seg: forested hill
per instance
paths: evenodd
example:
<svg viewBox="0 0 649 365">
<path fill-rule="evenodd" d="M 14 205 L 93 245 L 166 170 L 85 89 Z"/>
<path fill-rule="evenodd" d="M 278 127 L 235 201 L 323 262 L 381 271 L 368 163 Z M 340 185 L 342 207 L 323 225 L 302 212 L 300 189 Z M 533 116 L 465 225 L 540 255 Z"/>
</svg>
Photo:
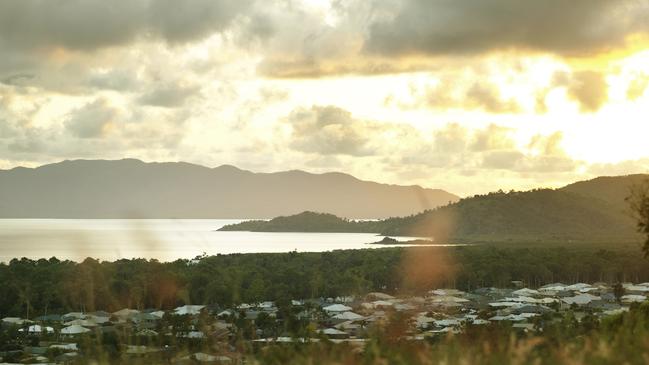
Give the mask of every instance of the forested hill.
<svg viewBox="0 0 649 365">
<path fill-rule="evenodd" d="M 559 241 L 582 240 L 635 239 L 634 222 L 617 207 L 600 200 L 561 190 L 541 189 L 525 192 L 497 192 L 465 199 L 453 204 L 406 218 L 387 220 L 383 234 L 396 235 L 432 236 L 441 241 L 456 240 L 483 241 L 514 240 L 552 240 Z"/>
<path fill-rule="evenodd" d="M 147 163 L 137 160 L 127 159 L 114 161 L 98 160 L 84 160 L 66 161 L 34 168 L 16 168 L 9 170 L 0 170 L 0 218 L 268 218 L 299 213 L 306 210 L 327 212 L 350 218 L 382 218 L 391 216 L 412 214 L 457 201 L 458 197 L 443 190 L 409 186 L 390 185 L 360 180 L 350 175 L 339 173 L 314 174 L 301 171 L 289 171 L 273 173 L 255 173 L 227 165 L 212 168 L 186 163 Z"/>
<path fill-rule="evenodd" d="M 263 220 L 257 220 L 247 221 L 237 224 L 227 225 L 218 229 L 221 231 L 244 231 L 267 232 L 342 232 L 349 233 L 372 232 L 379 232 L 383 227 L 382 221 L 353 221 L 341 218 L 331 214 L 311 212 L 307 211 L 305 212 L 291 216 L 281 216 L 267 221 Z"/>
<path fill-rule="evenodd" d="M 524 192 L 497 192 L 466 198 L 446 206 L 405 217 L 388 219 L 374 222 L 352 222 L 327 215 L 304 214 L 291 217 L 283 217 L 267 222 L 247 222 L 225 228 L 229 230 L 275 231 L 314 231 L 326 225 L 326 232 L 368 232 L 394 236 L 434 237 L 438 241 L 488 241 L 519 240 L 530 241 L 547 240 L 558 241 L 634 240 L 638 238 L 635 232 L 635 224 L 626 209 L 624 199 L 628 194 L 631 185 L 641 182 L 646 175 L 635 175 L 618 177 L 600 178 L 570 185 L 560 189 L 540 189 Z"/>
<path fill-rule="evenodd" d="M 623 176 L 602 176 L 591 180 L 578 182 L 565 186 L 561 190 L 571 192 L 588 197 L 601 200 L 619 209 L 624 211 L 628 210 L 628 205 L 624 199 L 629 196 L 631 187 L 649 179 L 649 174 L 634 174 Z"/>
</svg>

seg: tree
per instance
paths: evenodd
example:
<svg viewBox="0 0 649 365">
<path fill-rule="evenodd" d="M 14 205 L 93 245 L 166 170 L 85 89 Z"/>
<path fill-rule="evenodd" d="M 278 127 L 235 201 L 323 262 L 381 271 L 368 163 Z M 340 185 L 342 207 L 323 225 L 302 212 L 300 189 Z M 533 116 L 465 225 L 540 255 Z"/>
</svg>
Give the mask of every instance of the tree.
<svg viewBox="0 0 649 365">
<path fill-rule="evenodd" d="M 623 297 L 625 293 L 625 289 L 621 283 L 619 282 L 613 286 L 613 293 L 615 297 L 617 302 L 620 303 L 622 298 Z"/>
<path fill-rule="evenodd" d="M 645 257 L 649 257 L 649 179 L 643 183 L 635 186 L 631 190 L 630 196 L 626 199 L 630 206 L 633 215 L 637 222 L 637 228 L 640 233 L 646 236 L 646 238 L 643 246 L 643 250 Z"/>
</svg>

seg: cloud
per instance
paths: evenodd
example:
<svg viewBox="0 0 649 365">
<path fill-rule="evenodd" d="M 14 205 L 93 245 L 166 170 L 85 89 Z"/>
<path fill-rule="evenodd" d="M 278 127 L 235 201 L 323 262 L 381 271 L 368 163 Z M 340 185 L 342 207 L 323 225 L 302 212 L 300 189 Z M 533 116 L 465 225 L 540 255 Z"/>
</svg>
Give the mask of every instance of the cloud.
<svg viewBox="0 0 649 365">
<path fill-rule="evenodd" d="M 182 1 L 168 0 L 142 0 L 114 1 L 92 0 L 77 1 L 57 0 L 0 1 L 0 40 L 17 48 L 59 47 L 85 51 L 128 43 L 138 38 L 156 38 L 172 43 L 180 43 L 198 39 L 222 30 L 229 26 L 238 16 L 247 13 L 253 1 L 245 0 L 186 0 Z"/>
<path fill-rule="evenodd" d="M 501 151 L 490 151 L 486 153 L 483 157 L 482 168 L 499 169 L 515 170 L 521 161 L 525 159 L 525 155 L 521 152 L 517 150 L 503 150 Z"/>
<path fill-rule="evenodd" d="M 367 59 L 360 54 L 365 40 L 365 29 L 370 21 L 375 4 L 371 1 L 354 0 L 346 1 L 332 1 L 330 9 L 325 12 L 311 8 L 302 1 L 288 0 L 280 2 L 261 2 L 256 5 L 257 19 L 264 19 L 248 23 L 247 27 L 248 37 L 243 39 L 243 44 L 258 44 L 256 51 L 263 56 L 257 69 L 258 73 L 267 77 L 280 78 L 315 78 L 327 75 L 354 74 L 379 74 L 391 72 L 403 68 L 389 60 Z M 256 38 L 258 42 L 250 42 L 249 37 Z"/>
<path fill-rule="evenodd" d="M 475 69 L 471 71 L 472 76 L 458 75 L 450 71 L 428 85 L 423 86 L 411 85 L 408 99 L 404 100 L 391 94 L 385 99 L 384 105 L 395 105 L 403 109 L 415 109 L 426 108 L 444 110 L 454 109 L 482 111 L 493 114 L 516 114 L 523 109 L 515 99 L 503 97 L 498 86 L 486 79 L 483 71 L 483 80 L 475 81 L 480 75 Z"/>
<path fill-rule="evenodd" d="M 458 123 L 450 123 L 442 127 L 437 129 L 432 132 L 432 137 L 429 141 L 422 135 L 411 135 L 409 139 L 400 141 L 400 144 L 408 147 L 400 151 L 401 155 L 399 163 L 405 165 L 419 165 L 438 168 L 453 168 L 466 164 L 470 164 L 470 155 L 468 149 L 471 137 L 469 130 Z"/>
<path fill-rule="evenodd" d="M 138 100 L 141 104 L 145 105 L 171 108 L 183 106 L 188 99 L 195 95 L 200 91 L 199 87 L 180 82 L 167 82 L 156 85 L 152 85 L 150 86 L 152 90 L 142 95 Z"/>
<path fill-rule="evenodd" d="M 527 150 L 522 150 L 514 146 L 513 141 L 504 143 L 500 142 L 496 145 L 491 146 L 497 148 L 486 149 L 483 155 L 481 165 L 483 168 L 498 169 L 502 169 L 525 173 L 560 173 L 573 172 L 582 162 L 576 161 L 569 157 L 562 147 L 563 134 L 560 132 L 556 132 L 549 135 L 542 135 L 538 134 L 533 136 L 527 145 Z M 491 129 L 495 132 L 496 140 L 503 140 L 502 127 L 495 127 Z M 488 129 L 481 132 L 489 134 Z"/>
<path fill-rule="evenodd" d="M 608 99 L 608 85 L 605 78 L 605 75 L 599 72 L 591 71 L 580 71 L 572 73 L 559 72 L 554 75 L 554 87 L 566 87 L 569 97 L 578 103 L 582 112 L 595 112 L 599 110 Z"/>
<path fill-rule="evenodd" d="M 517 112 L 521 109 L 514 100 L 503 100 L 500 96 L 498 90 L 495 86 L 482 83 L 474 83 L 472 87 L 467 92 L 466 96 L 467 104 L 477 109 L 483 109 L 488 112 L 493 113 L 513 113 Z"/>
<path fill-rule="evenodd" d="M 635 160 L 628 160 L 615 163 L 595 163 L 588 166 L 588 172 L 593 175 L 598 176 L 606 175 L 609 176 L 633 174 L 649 174 L 649 158 L 645 157 Z"/>
<path fill-rule="evenodd" d="M 118 110 L 112 106 L 106 99 L 99 98 L 71 112 L 69 117 L 65 123 L 66 130 L 76 137 L 83 138 L 100 138 L 104 137 L 115 127 L 120 114 Z"/>
<path fill-rule="evenodd" d="M 527 147 L 536 155 L 559 156 L 565 156 L 566 154 L 561 145 L 563 140 L 563 133 L 558 131 L 548 135 L 543 135 L 539 134 L 535 135 L 531 138 Z"/>
<path fill-rule="evenodd" d="M 518 141 L 512 128 L 491 124 L 483 128 L 469 129 L 458 123 L 449 123 L 429 134 L 412 128 L 401 134 L 390 147 L 384 137 L 389 129 L 401 127 L 393 123 L 383 123 L 381 133 L 366 133 L 369 140 L 365 142 L 365 146 L 380 146 L 384 148 L 373 147 L 376 156 L 381 156 L 386 164 L 398 169 L 400 174 L 412 175 L 417 168 L 452 170 L 465 175 L 469 172 L 475 175 L 479 170 L 481 175 L 488 170 L 527 174 L 549 174 L 573 172 L 583 163 L 570 158 L 562 148 L 563 135 L 560 131 L 547 135 L 535 135 L 527 140 Z"/>
<path fill-rule="evenodd" d="M 635 100 L 641 97 L 649 86 L 649 75 L 643 75 L 638 76 L 631 81 L 628 87 L 627 92 L 627 98 L 630 100 Z"/>
<path fill-rule="evenodd" d="M 531 50 L 563 55 L 588 55 L 624 46 L 628 36 L 638 33 L 646 33 L 649 29 L 645 20 L 649 17 L 649 8 L 644 0 L 578 0 L 566 1 L 562 0 L 536 1 L 504 0 L 461 1 L 451 0 L 405 0 L 399 2 L 400 8 L 395 16 L 382 18 L 371 25 L 365 49 L 367 53 L 394 56 L 421 55 L 453 55 L 476 54 L 495 50 L 514 49 Z"/>
<path fill-rule="evenodd" d="M 510 149 L 515 147 L 515 142 L 513 138 L 514 129 L 500 126 L 491 123 L 486 129 L 476 131 L 473 142 L 471 146 L 471 149 L 478 152 L 485 151 Z"/>
<path fill-rule="evenodd" d="M 370 155 L 374 153 L 369 147 L 369 143 L 378 126 L 373 123 L 358 120 L 353 118 L 350 112 L 334 106 L 314 106 L 310 109 L 300 108 L 294 111 L 288 116 L 287 121 L 291 129 L 291 147 L 299 151 L 329 155 L 337 154 L 359 156 Z"/>
<path fill-rule="evenodd" d="M 185 135 L 184 121 L 187 117 L 187 112 L 182 109 L 157 109 L 138 110 L 127 105 L 118 107 L 113 101 L 105 97 L 98 97 L 72 108 L 68 112 L 45 123 L 33 121 L 40 111 L 51 106 L 48 101 L 34 100 L 32 105 L 24 105 L 29 101 L 22 98 L 14 102 L 3 97 L 0 101 L 0 154 L 6 159 L 36 163 L 43 163 L 72 158 L 121 158 L 134 155 L 150 159 L 176 159 L 175 152 L 183 142 Z"/>
<path fill-rule="evenodd" d="M 112 68 L 114 69 L 91 72 L 88 76 L 87 85 L 100 90 L 111 90 L 125 92 L 131 92 L 138 89 L 138 77 L 134 71 L 120 68 Z"/>
</svg>

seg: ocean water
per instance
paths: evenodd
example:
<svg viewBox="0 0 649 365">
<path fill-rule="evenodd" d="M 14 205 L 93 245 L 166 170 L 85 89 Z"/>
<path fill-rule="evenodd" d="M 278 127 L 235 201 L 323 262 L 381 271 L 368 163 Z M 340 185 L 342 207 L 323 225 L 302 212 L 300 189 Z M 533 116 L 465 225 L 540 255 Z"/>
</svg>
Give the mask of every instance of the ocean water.
<svg viewBox="0 0 649 365">
<path fill-rule="evenodd" d="M 248 232 L 221 232 L 215 231 L 224 225 L 243 221 L 240 220 L 205 219 L 0 219 L 0 262 L 7 262 L 14 258 L 28 257 L 33 259 L 54 257 L 78 261 L 90 257 L 102 260 L 114 260 L 124 258 L 143 258 L 170 261 L 181 258 L 191 259 L 204 253 L 209 255 L 239 253 L 280 252 L 296 251 L 301 252 L 319 252 L 343 249 L 362 249 L 387 247 L 382 245 L 368 245 L 384 238 L 375 234 L 361 233 L 282 233 Z M 401 241 L 412 239 L 408 237 L 393 237 Z"/>
</svg>

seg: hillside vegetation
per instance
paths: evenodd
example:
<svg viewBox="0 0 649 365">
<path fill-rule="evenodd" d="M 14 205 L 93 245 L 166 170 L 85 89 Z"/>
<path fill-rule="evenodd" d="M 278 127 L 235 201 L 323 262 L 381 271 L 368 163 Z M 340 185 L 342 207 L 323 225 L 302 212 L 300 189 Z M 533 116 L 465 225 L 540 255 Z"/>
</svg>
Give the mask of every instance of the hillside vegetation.
<svg viewBox="0 0 649 365">
<path fill-rule="evenodd" d="M 447 206 L 402 219 L 388 219 L 381 233 L 387 235 L 424 236 L 434 237 L 438 240 L 445 241 L 451 239 L 482 240 L 525 239 L 582 240 L 587 239 L 631 238 L 635 235 L 633 220 L 606 202 L 559 190 L 542 189 L 527 192 L 493 193 L 472 197 Z"/>
<path fill-rule="evenodd" d="M 257 220 L 245 221 L 238 224 L 227 225 L 219 229 L 221 231 L 245 231 L 268 232 L 339 232 L 352 233 L 377 232 L 381 230 L 381 222 L 377 221 L 354 221 L 338 217 L 332 214 L 306 211 L 292 216 L 282 216 L 274 218 L 270 220 Z"/>
<path fill-rule="evenodd" d="M 539 189 L 523 192 L 497 192 L 469 197 L 448 205 L 406 217 L 390 218 L 378 221 L 350 221 L 327 214 L 307 212 L 292 216 L 279 217 L 270 221 L 252 221 L 226 227 L 222 230 L 312 232 L 364 232 L 395 236 L 433 237 L 437 242 L 456 241 L 505 241 L 509 240 L 526 241 L 597 241 L 616 240 L 635 241 L 640 237 L 635 233 L 635 223 L 628 212 L 625 200 L 631 186 L 642 181 L 647 175 L 598 178 L 569 185 L 560 189 Z"/>
</svg>

